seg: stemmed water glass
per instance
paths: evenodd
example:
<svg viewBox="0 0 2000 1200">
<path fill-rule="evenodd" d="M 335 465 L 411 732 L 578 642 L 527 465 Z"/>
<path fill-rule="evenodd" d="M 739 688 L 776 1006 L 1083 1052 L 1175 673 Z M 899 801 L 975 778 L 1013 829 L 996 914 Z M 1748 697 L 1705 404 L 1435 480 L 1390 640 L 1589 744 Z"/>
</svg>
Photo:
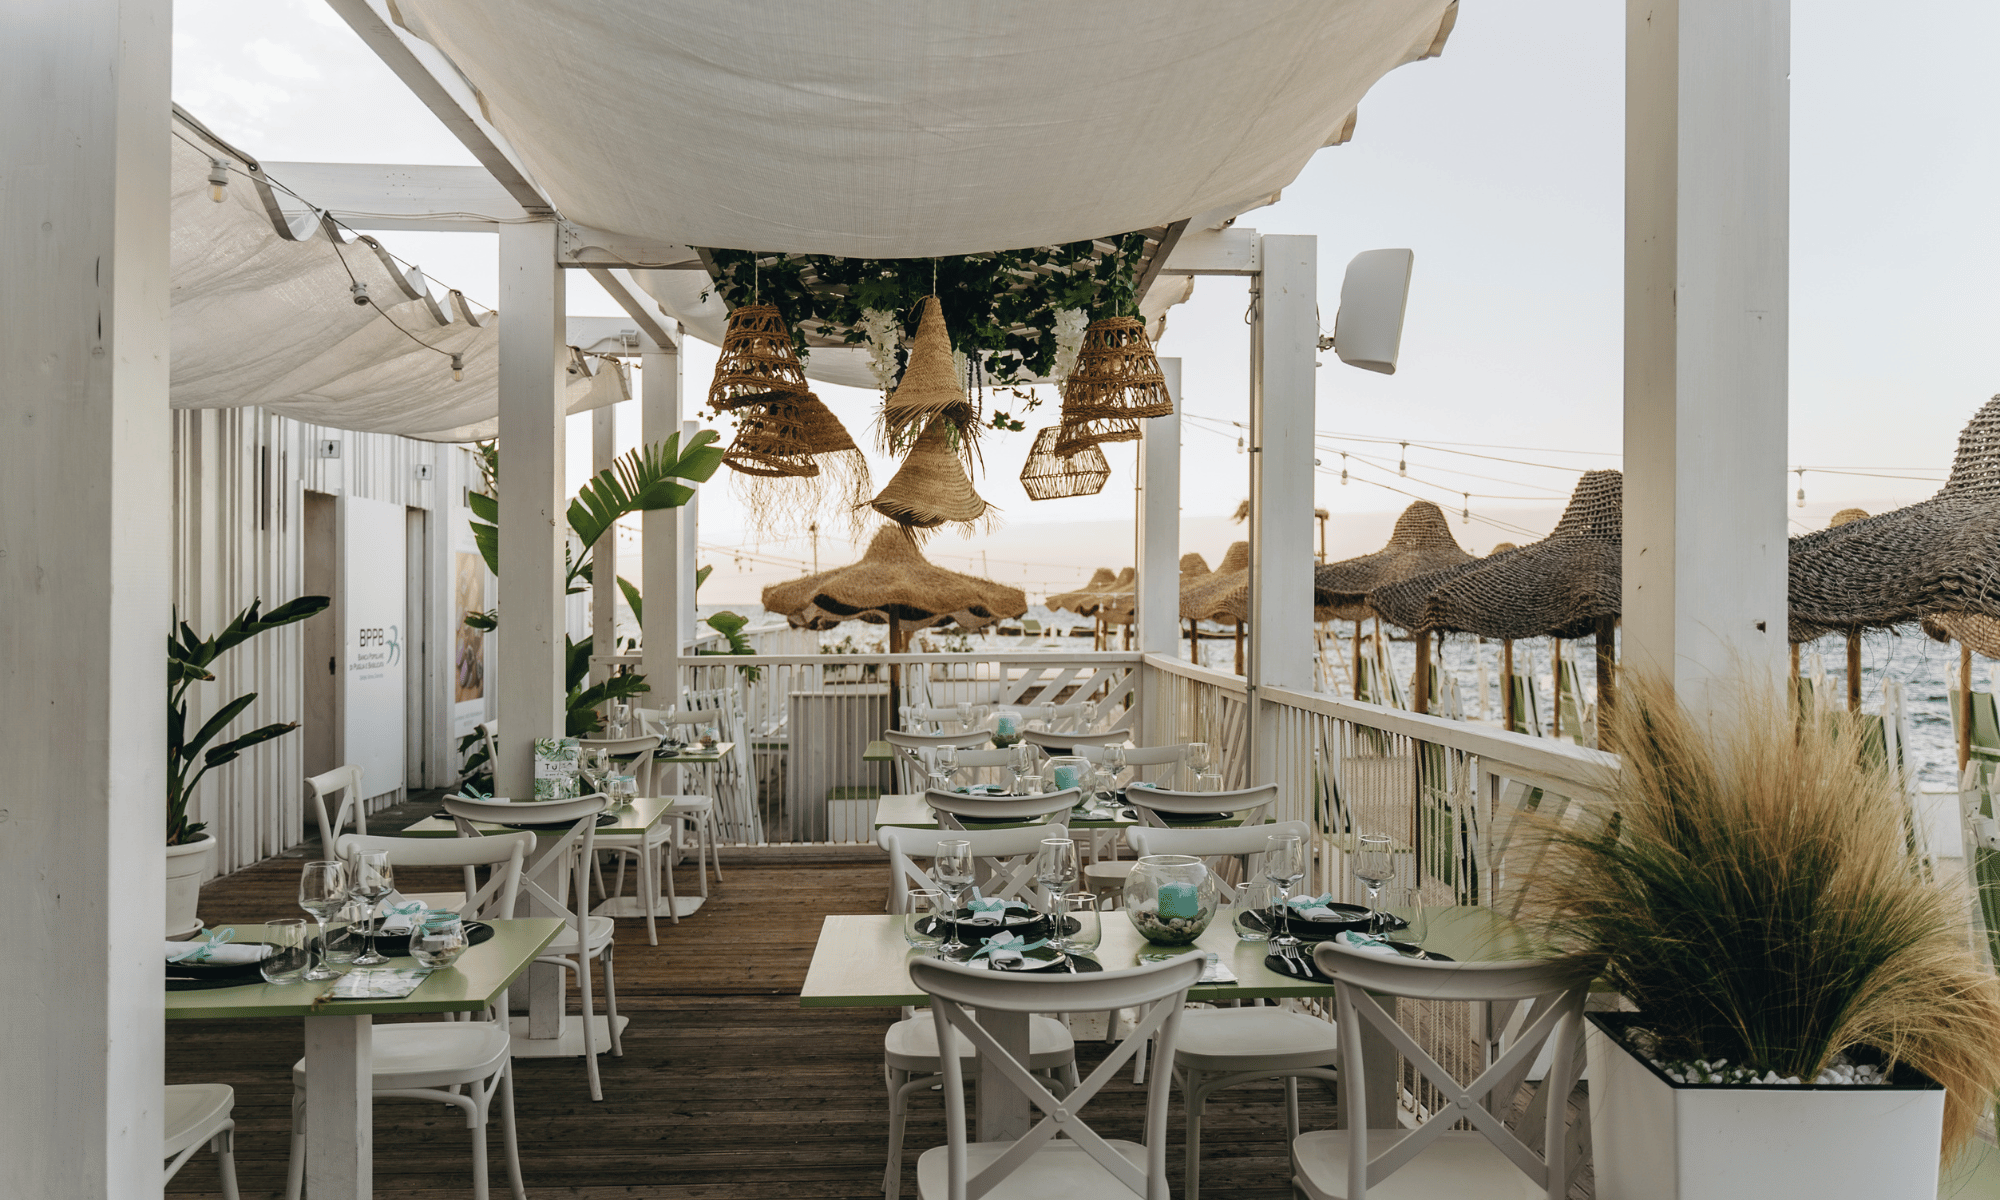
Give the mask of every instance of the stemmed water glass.
<svg viewBox="0 0 2000 1200">
<path fill-rule="evenodd" d="M 945 745 L 936 747 L 933 752 L 933 765 L 932 774 L 939 790 L 949 790 L 958 769 L 958 747 Z"/>
<path fill-rule="evenodd" d="M 955 705 L 962 731 L 969 731 L 973 728 L 974 706 L 970 701 L 960 701 Z"/>
<path fill-rule="evenodd" d="M 1057 937 L 1061 937 L 1062 911 L 1061 898 L 1073 889 L 1080 875 L 1079 859 L 1075 840 L 1068 838 L 1048 838 L 1041 842 L 1036 861 L 1036 878 L 1042 889 L 1045 898 L 1044 911 L 1051 915 Z"/>
<path fill-rule="evenodd" d="M 354 965 L 367 966 L 384 964 L 391 960 L 376 951 L 375 940 L 380 924 L 378 908 L 381 900 L 394 892 L 393 871 L 387 851 L 360 851 L 354 856 L 352 877 L 349 882 L 349 891 L 367 902 L 369 920 L 363 953 L 354 958 Z"/>
<path fill-rule="evenodd" d="M 1039 791 L 1039 780 L 1034 778 L 1036 774 L 1037 747 L 1033 743 L 1023 740 L 1011 746 L 1013 757 L 1008 767 L 1013 774 L 1013 785 L 1010 790 L 1014 795 L 1031 794 Z M 1033 791 L 1024 790 L 1024 781 L 1030 780 L 1035 784 Z"/>
<path fill-rule="evenodd" d="M 969 840 L 952 839 L 939 842 L 933 872 L 940 889 L 944 892 L 950 907 L 945 917 L 951 924 L 950 938 L 940 949 L 941 957 L 952 960 L 963 960 L 971 950 L 961 942 L 959 916 L 965 891 L 974 881 L 974 861 Z"/>
<path fill-rule="evenodd" d="M 1302 840 L 1297 833 L 1267 836 L 1262 867 L 1265 878 L 1273 885 L 1276 895 L 1275 907 L 1279 917 L 1277 934 L 1269 940 L 1281 957 L 1295 957 L 1301 942 L 1289 933 L 1289 892 L 1306 873 Z"/>
<path fill-rule="evenodd" d="M 1379 932 L 1381 914 L 1377 909 L 1377 902 L 1382 888 L 1390 879 L 1393 869 L 1391 852 L 1392 838 L 1381 834 L 1362 834 L 1359 839 L 1353 862 L 1353 871 L 1356 878 L 1367 890 L 1369 911 L 1367 916 L 1370 932 Z"/>
<path fill-rule="evenodd" d="M 1192 742 L 1187 744 L 1184 753 L 1187 776 L 1191 782 L 1207 770 L 1210 762 L 1208 743 Z"/>
<path fill-rule="evenodd" d="M 308 980 L 319 981 L 338 978 L 340 974 L 327 965 L 328 933 L 327 921 L 336 916 L 348 900 L 345 868 L 341 862 L 333 860 L 315 860 L 303 863 L 298 894 L 298 906 L 313 917 L 317 927 L 320 951 L 301 977 Z"/>
</svg>

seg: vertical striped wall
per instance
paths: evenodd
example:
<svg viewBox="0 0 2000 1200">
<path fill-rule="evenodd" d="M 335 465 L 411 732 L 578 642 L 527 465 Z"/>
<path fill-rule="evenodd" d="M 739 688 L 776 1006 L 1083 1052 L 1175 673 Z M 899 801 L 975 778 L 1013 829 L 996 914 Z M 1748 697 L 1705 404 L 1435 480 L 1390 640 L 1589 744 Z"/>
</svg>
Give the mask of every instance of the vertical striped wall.
<svg viewBox="0 0 2000 1200">
<path fill-rule="evenodd" d="M 450 552 L 450 521 L 464 519 L 459 492 L 471 463 L 464 450 L 386 435 L 324 429 L 254 408 L 176 411 L 173 424 L 174 592 L 177 616 L 204 637 L 212 635 L 255 599 L 267 610 L 299 595 L 302 589 L 302 503 L 305 490 L 360 496 L 430 510 L 432 555 Z M 211 772 L 201 784 L 191 809 L 220 843 L 216 869 L 228 873 L 296 844 L 304 838 L 302 737 L 296 732 L 257 747 Z M 300 720 L 303 712 L 302 629 L 294 626 L 266 632 L 228 652 L 214 667 L 216 681 L 193 686 L 189 719 L 193 728 L 228 700 L 249 691 L 259 698 L 225 733 L 224 738 L 274 722 Z M 435 647 L 450 644 L 439 636 L 450 596 L 434 592 L 429 634 Z M 320 458 L 316 446 L 321 437 L 340 440 L 340 458 Z M 449 677 L 436 678 L 440 655 L 433 654 L 430 688 L 444 688 Z M 384 804 L 401 796 L 403 780 L 379 798 Z M 417 479 L 419 463 L 432 466 L 431 480 Z"/>
</svg>

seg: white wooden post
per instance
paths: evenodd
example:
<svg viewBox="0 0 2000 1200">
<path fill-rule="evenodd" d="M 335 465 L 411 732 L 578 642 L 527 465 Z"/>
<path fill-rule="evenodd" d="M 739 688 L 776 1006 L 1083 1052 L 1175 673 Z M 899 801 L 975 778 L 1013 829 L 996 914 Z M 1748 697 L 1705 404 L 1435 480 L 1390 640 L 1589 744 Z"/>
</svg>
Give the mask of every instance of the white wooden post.
<svg viewBox="0 0 2000 1200">
<path fill-rule="evenodd" d="M 617 531 L 615 527 L 605 533 L 591 554 L 593 566 L 592 601 L 592 632 L 593 654 L 601 656 L 617 653 L 615 612 L 619 594 L 616 582 L 618 568 Z M 596 409 L 592 415 L 593 443 L 593 474 L 610 469 L 616 457 L 617 405 Z M 612 673 L 607 666 L 596 666 L 591 673 L 592 684 L 603 683 Z M 623 369 L 616 364 L 608 364 L 601 369 Z"/>
<path fill-rule="evenodd" d="M 687 647 L 693 642 L 697 628 L 696 620 L 698 553 L 698 521 L 699 487 L 678 511 L 678 601 L 677 622 L 674 626 L 681 647 Z M 681 444 L 684 448 L 701 428 L 699 421 L 687 420 L 681 424 Z"/>
<path fill-rule="evenodd" d="M 1625 660 L 1637 668 L 1668 674 L 1685 703 L 1710 712 L 1710 681 L 1741 672 L 1779 684 L 1786 668 L 1787 588 L 1786 467 L 1788 294 L 1789 2 L 1779 0 L 1629 0 L 1627 44 L 1625 422 L 1623 605 Z"/>
<path fill-rule="evenodd" d="M 675 704 L 678 676 L 676 631 L 679 625 L 679 585 L 678 514 L 674 509 L 642 513 L 642 599 L 645 606 L 644 669 L 651 691 L 644 698 L 644 707 L 667 709 Z M 643 442 L 650 445 L 665 441 L 680 428 L 681 358 L 675 346 L 662 346 L 642 333 L 641 405 Z"/>
<path fill-rule="evenodd" d="M 159 915 L 164 896 L 164 641 L 170 629 L 170 425 L 168 407 L 170 5 L 164 0 L 30 0 L 10 6 L 0 59 L 0 169 L 0 379 L 0 655 L 0 755 L 9 775 L 0 797 L 1 1010 L 13 1026 L 0 1054 L 0 1196 L 106 1200 L 161 1195 L 163 1030 Z"/>
<path fill-rule="evenodd" d="M 562 736 L 564 730 L 563 639 L 565 625 L 563 579 L 567 526 L 564 501 L 564 281 L 556 260 L 556 226 L 551 221 L 500 226 L 500 409 L 499 760 L 495 765 L 495 794 L 516 798 L 533 797 L 533 740 Z"/>
<path fill-rule="evenodd" d="M 1314 648 L 1312 618 L 1315 387 L 1318 337 L 1316 237 L 1309 235 L 1264 235 L 1261 240 L 1261 276 L 1252 333 L 1250 575 L 1251 639 L 1248 666 L 1252 758 L 1249 783 L 1278 780 L 1276 727 L 1261 711 L 1260 691 L 1272 687 L 1311 692 Z"/>
<path fill-rule="evenodd" d="M 313 1196 L 360 1200 L 372 1197 L 372 1017 L 328 1015 L 304 1019 L 304 1046 L 311 1101 L 306 1110 L 306 1151 L 305 1176 Z"/>
<path fill-rule="evenodd" d="M 1169 356 L 1160 360 L 1175 413 L 1143 421 L 1137 466 L 1135 641 L 1140 652 L 1171 657 L 1179 655 L 1179 572 L 1181 359 Z M 1140 731 L 1144 745 L 1164 745 L 1170 736 L 1166 700 L 1166 680 L 1142 665 Z"/>
</svg>

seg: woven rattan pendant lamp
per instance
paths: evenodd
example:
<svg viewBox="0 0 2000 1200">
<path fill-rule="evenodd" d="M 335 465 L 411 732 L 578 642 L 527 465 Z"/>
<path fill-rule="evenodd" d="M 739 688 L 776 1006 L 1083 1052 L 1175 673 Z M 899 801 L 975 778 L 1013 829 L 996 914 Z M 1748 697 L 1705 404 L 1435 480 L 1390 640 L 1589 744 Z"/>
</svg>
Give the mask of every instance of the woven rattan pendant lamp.
<svg viewBox="0 0 2000 1200">
<path fill-rule="evenodd" d="M 1137 420 L 1171 414 L 1174 407 L 1165 385 L 1164 373 L 1140 319 L 1127 315 L 1094 320 L 1087 328 L 1075 368 L 1064 382 L 1060 432 L 1054 448 L 1058 455 L 1070 456 L 1087 446 L 1109 441 L 1136 440 L 1140 435 Z"/>
<path fill-rule="evenodd" d="M 766 303 L 739 306 L 730 313 L 708 398 L 709 407 L 717 413 L 733 410 L 749 404 L 811 394 L 790 330 L 777 307 Z"/>
<path fill-rule="evenodd" d="M 896 523 L 916 529 L 933 529 L 949 522 L 974 527 L 991 508 L 974 490 L 962 460 L 950 443 L 953 427 L 946 421 L 933 421 L 924 427 L 896 474 L 871 502 L 872 508 Z"/>
<path fill-rule="evenodd" d="M 1057 454 L 1055 447 L 1061 430 L 1057 425 L 1039 430 L 1019 478 L 1023 488 L 1034 501 L 1098 494 L 1109 478 L 1108 463 L 1096 445 L 1085 445 L 1070 455 Z"/>
<path fill-rule="evenodd" d="M 723 462 L 742 477 L 737 492 L 750 514 L 752 527 L 761 530 L 817 519 L 827 506 L 857 515 L 871 488 L 867 460 L 835 414 L 811 392 L 748 404 L 736 410 L 739 428 Z"/>
<path fill-rule="evenodd" d="M 901 380 L 884 404 L 882 423 L 884 446 L 892 452 L 912 443 L 914 437 L 938 424 L 953 424 L 960 432 L 962 443 L 969 450 L 969 439 L 976 436 L 976 414 L 957 370 L 940 300 L 934 295 L 925 298 L 918 327 Z"/>
</svg>

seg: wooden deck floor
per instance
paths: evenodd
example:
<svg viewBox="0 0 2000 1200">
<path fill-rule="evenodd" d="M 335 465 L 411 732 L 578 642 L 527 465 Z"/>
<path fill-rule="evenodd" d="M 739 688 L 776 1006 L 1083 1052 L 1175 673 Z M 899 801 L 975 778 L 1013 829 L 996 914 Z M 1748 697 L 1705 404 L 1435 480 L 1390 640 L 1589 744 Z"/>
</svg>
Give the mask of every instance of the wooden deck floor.
<svg viewBox="0 0 2000 1200">
<path fill-rule="evenodd" d="M 704 910 L 675 927 L 661 923 L 661 945 L 647 946 L 643 922 L 620 921 L 617 959 L 620 1011 L 631 1018 L 623 1058 L 603 1058 L 604 1102 L 590 1102 L 581 1060 L 517 1060 L 517 1109 L 526 1186 L 533 1197 L 761 1200 L 772 1196 L 878 1198 L 886 1145 L 886 1100 L 881 1072 L 882 1034 L 894 1010 L 801 1009 L 796 999 L 823 914 L 880 911 L 886 872 L 880 865 L 836 861 L 732 866 Z M 239 1178 L 245 1198 L 280 1194 L 289 1135 L 290 1066 L 303 1052 L 297 1021 L 170 1022 L 167 1043 L 168 1082 L 226 1082 L 235 1089 Z M 1281 1090 L 1276 1084 L 1222 1092 L 1205 1108 L 1203 1192 L 1218 1199 L 1289 1198 Z M 470 1196 L 469 1135 L 444 1106 L 386 1100 L 376 1108 L 375 1194 L 385 1200 Z M 295 914 L 297 859 L 281 857 L 215 882 L 204 891 L 201 913 L 212 924 Z M 1144 1097 L 1127 1074 L 1092 1106 L 1094 1125 L 1107 1135 L 1139 1139 Z M 916 1100 L 906 1143 L 903 1194 L 914 1199 L 916 1153 L 944 1141 L 941 1103 L 934 1096 Z M 215 1195 L 213 1157 L 200 1152 L 167 1189 L 173 1195 Z M 1326 1128 L 1336 1116 L 1331 1096 L 1306 1088 L 1305 1128 Z M 506 1196 L 496 1131 L 492 1144 L 495 1196 Z M 1078 1046 L 1086 1074 L 1107 1047 L 1086 1041 Z M 1168 1161 L 1179 1164 L 1181 1126 L 1177 1099 Z M 456 887 L 453 879 L 403 881 L 406 887 Z M 695 879 L 684 866 L 678 882 L 686 895 Z M 774 920 L 774 904 L 791 914 Z"/>
</svg>

